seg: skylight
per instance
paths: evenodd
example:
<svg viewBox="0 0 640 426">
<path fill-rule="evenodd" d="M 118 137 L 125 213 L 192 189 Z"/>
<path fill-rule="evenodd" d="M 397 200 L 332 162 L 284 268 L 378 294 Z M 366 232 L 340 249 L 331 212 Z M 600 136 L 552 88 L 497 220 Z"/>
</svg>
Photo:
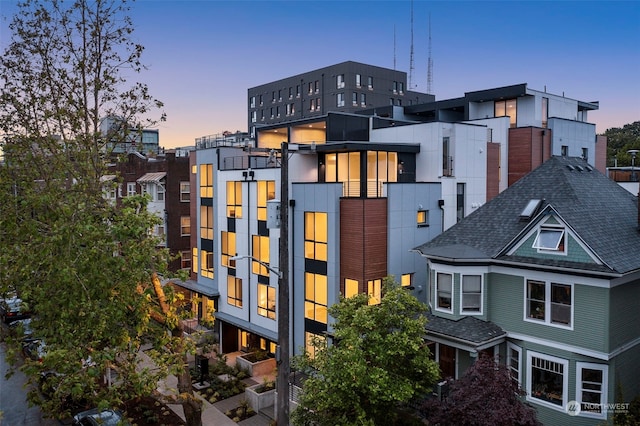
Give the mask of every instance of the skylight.
<svg viewBox="0 0 640 426">
<path fill-rule="evenodd" d="M 528 202 L 527 206 L 521 211 L 520 218 L 524 220 L 529 220 L 536 212 L 542 201 L 543 200 L 537 199 L 532 199 Z"/>
</svg>

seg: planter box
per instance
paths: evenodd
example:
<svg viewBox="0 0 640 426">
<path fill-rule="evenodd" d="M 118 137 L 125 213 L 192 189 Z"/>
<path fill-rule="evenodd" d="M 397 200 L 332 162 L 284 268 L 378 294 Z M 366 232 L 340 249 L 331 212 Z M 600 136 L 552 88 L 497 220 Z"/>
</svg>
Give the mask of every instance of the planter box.
<svg viewBox="0 0 640 426">
<path fill-rule="evenodd" d="M 259 384 L 245 388 L 245 397 L 247 401 L 254 411 L 258 412 L 262 409 L 266 407 L 273 406 L 275 403 L 275 397 L 276 391 L 275 389 L 269 390 L 265 392 L 259 393 L 255 390 L 263 385 Z"/>
<path fill-rule="evenodd" d="M 256 362 L 252 362 L 244 358 L 244 356 L 239 356 L 236 358 L 236 362 L 239 368 L 248 371 L 249 375 L 253 377 L 258 376 L 266 375 L 272 373 L 276 366 L 275 358 L 269 358 Z"/>
</svg>

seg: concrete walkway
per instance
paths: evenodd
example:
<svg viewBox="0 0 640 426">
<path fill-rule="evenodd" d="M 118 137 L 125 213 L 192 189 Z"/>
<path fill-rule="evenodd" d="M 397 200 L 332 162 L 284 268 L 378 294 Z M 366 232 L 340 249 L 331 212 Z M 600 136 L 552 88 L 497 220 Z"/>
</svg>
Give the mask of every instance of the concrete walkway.
<svg viewBox="0 0 640 426">
<path fill-rule="evenodd" d="M 246 398 L 243 393 L 230 398 L 211 404 L 197 394 L 195 395 L 203 402 L 202 422 L 203 426 L 269 426 L 271 419 L 260 412 L 250 418 L 236 423 L 223 413 L 229 410 L 238 407 L 241 401 Z M 157 390 L 161 393 L 167 395 L 175 395 L 177 392 L 177 377 L 170 375 L 163 381 L 158 382 L 158 386 Z M 152 360 L 144 352 L 140 352 L 142 361 L 141 366 L 149 368 L 154 368 Z M 171 404 L 168 406 L 184 420 L 185 418 L 182 406 L 178 404 Z M 252 379 L 258 383 L 259 378 Z M 231 361 L 227 360 L 228 364 Z"/>
</svg>

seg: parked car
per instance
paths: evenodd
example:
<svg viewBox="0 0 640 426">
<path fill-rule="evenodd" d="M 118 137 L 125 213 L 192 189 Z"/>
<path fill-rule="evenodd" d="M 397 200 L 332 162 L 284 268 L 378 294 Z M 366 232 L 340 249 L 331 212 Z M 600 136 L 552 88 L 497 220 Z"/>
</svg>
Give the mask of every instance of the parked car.
<svg viewBox="0 0 640 426">
<path fill-rule="evenodd" d="M 93 409 L 84 411 L 75 415 L 73 419 L 73 426 L 94 426 L 98 425 L 105 426 L 130 426 L 130 424 L 122 412 L 118 410 L 108 410 L 100 411 L 97 409 Z"/>
<path fill-rule="evenodd" d="M 16 320 L 8 324 L 9 334 L 22 340 L 26 339 L 30 339 L 33 335 L 33 331 L 30 324 L 31 322 L 31 318 L 25 318 L 27 319 Z"/>
<path fill-rule="evenodd" d="M 16 296 L 0 300 L 0 316 L 5 324 L 8 324 L 14 321 L 28 318 L 30 317 L 30 313 L 22 309 L 23 305 L 22 300 Z"/>
<path fill-rule="evenodd" d="M 42 360 L 46 354 L 46 346 L 45 342 L 41 339 L 37 338 L 27 338 L 22 341 L 22 351 L 24 356 L 34 361 L 42 361 Z"/>
</svg>

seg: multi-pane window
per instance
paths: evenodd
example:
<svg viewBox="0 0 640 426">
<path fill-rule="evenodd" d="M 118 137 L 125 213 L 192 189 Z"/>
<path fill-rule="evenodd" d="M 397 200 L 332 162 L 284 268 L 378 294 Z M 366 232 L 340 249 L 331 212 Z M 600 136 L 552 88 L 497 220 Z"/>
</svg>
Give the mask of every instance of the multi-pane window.
<svg viewBox="0 0 640 426">
<path fill-rule="evenodd" d="M 256 104 L 256 98 L 255 96 L 251 96 L 250 99 L 250 106 L 251 108 L 255 108 Z"/>
<path fill-rule="evenodd" d="M 190 216 L 181 216 L 180 219 L 181 232 L 181 236 L 189 236 L 190 234 L 190 226 L 191 220 Z"/>
<path fill-rule="evenodd" d="M 589 417 L 606 418 L 606 413 L 604 409 L 607 403 L 607 391 L 608 369 L 607 365 L 578 362 L 576 364 L 576 399 L 581 405 L 580 414 Z"/>
<path fill-rule="evenodd" d="M 200 196 L 203 198 L 213 198 L 213 164 L 200 164 Z"/>
<path fill-rule="evenodd" d="M 252 123 L 256 123 L 257 119 L 257 111 L 251 111 L 251 121 Z"/>
<path fill-rule="evenodd" d="M 404 90 L 404 83 L 402 82 L 398 82 L 398 90 L 399 94 L 403 94 Z"/>
<path fill-rule="evenodd" d="M 305 318 L 325 324 L 327 324 L 327 310 L 328 298 L 327 294 L 328 290 L 327 281 L 327 277 L 323 275 L 306 272 L 305 275 Z"/>
<path fill-rule="evenodd" d="M 529 372 L 529 379 L 527 384 L 530 397 L 540 401 L 561 407 L 565 407 L 568 390 L 568 361 L 558 358 L 532 352 L 527 353 Z"/>
<path fill-rule="evenodd" d="M 238 181 L 227 181 L 227 217 L 232 218 L 242 218 L 242 182 Z"/>
<path fill-rule="evenodd" d="M 305 258 L 323 261 L 327 261 L 328 256 L 327 251 L 328 247 L 327 233 L 327 213 L 319 212 L 305 212 Z"/>
<path fill-rule="evenodd" d="M 137 193 L 136 188 L 136 183 L 134 182 L 128 182 L 127 185 L 127 196 L 131 196 L 136 194 Z"/>
<path fill-rule="evenodd" d="M 276 288 L 265 284 L 258 283 L 258 307 L 257 311 L 259 315 L 275 320 L 276 316 Z"/>
<path fill-rule="evenodd" d="M 190 182 L 188 181 L 181 181 L 180 184 L 180 201 L 183 202 L 189 202 L 190 200 Z"/>
<path fill-rule="evenodd" d="M 393 81 L 393 93 L 396 94 L 398 93 L 398 83 L 397 81 Z"/>
<path fill-rule="evenodd" d="M 326 336 L 324 336 L 305 331 L 305 349 L 308 356 L 312 359 L 316 356 L 317 352 L 326 346 Z"/>
<path fill-rule="evenodd" d="M 381 303 L 382 293 L 382 279 L 376 279 L 374 280 L 369 280 L 367 283 L 367 292 L 369 297 L 368 302 L 369 305 L 376 305 Z"/>
<path fill-rule="evenodd" d="M 200 238 L 212 240 L 213 238 L 213 206 L 200 206 Z"/>
<path fill-rule="evenodd" d="M 213 253 L 205 250 L 201 250 L 200 257 L 201 264 L 200 267 L 200 275 L 204 277 L 213 278 L 214 276 L 214 270 Z"/>
<path fill-rule="evenodd" d="M 532 280 L 528 280 L 526 284 L 526 319 L 532 320 L 536 320 L 551 324 L 563 326 L 572 326 L 572 286 L 567 284 L 553 283 Z"/>
<path fill-rule="evenodd" d="M 338 93 L 337 96 L 337 107 L 344 107 L 345 105 L 345 100 L 344 93 Z"/>
<path fill-rule="evenodd" d="M 267 205 L 269 200 L 275 199 L 275 181 L 257 181 L 257 220 L 267 221 Z"/>
<path fill-rule="evenodd" d="M 396 152 L 376 151 L 367 151 L 367 166 L 367 197 L 379 197 L 383 196 L 383 184 L 387 182 L 397 182 L 398 161 Z"/>
<path fill-rule="evenodd" d="M 308 93 L 309 95 L 313 94 L 313 82 L 309 82 L 308 85 Z"/>
<path fill-rule="evenodd" d="M 438 310 L 452 311 L 452 306 L 453 278 L 452 274 L 438 272 L 436 275 L 436 306 Z"/>
<path fill-rule="evenodd" d="M 355 77 L 355 84 L 357 88 L 361 87 L 362 81 L 361 74 L 356 74 Z"/>
<path fill-rule="evenodd" d="M 519 385 L 520 383 L 521 372 L 520 368 L 521 362 L 521 349 L 518 347 L 508 342 L 507 347 L 507 366 L 509 370 L 512 379 Z"/>
<path fill-rule="evenodd" d="M 517 123 L 517 103 L 516 99 L 508 99 L 510 100 L 496 101 L 494 105 L 495 110 L 494 111 L 495 117 L 500 117 L 509 116 L 510 120 L 510 127 L 512 128 L 516 127 Z"/>
<path fill-rule="evenodd" d="M 359 288 L 358 281 L 356 280 L 350 279 L 346 278 L 348 279 L 345 279 L 345 283 L 344 297 L 347 298 L 351 297 L 359 293 Z"/>
<path fill-rule="evenodd" d="M 462 288 L 461 295 L 462 299 L 461 308 L 462 313 L 482 313 L 482 280 L 480 275 L 462 275 Z"/>
<path fill-rule="evenodd" d="M 187 250 L 185 251 L 181 251 L 180 256 L 181 254 L 181 269 L 187 269 L 191 268 L 192 261 L 191 257 L 191 253 Z"/>
<path fill-rule="evenodd" d="M 265 276 L 269 276 L 269 272 L 268 268 L 260 263 L 269 264 L 270 259 L 269 246 L 269 237 L 264 236 L 252 235 L 252 255 L 253 259 L 259 260 L 259 262 L 252 260 L 252 273 Z"/>
<path fill-rule="evenodd" d="M 235 268 L 235 260 L 230 259 L 236 255 L 236 234 L 232 232 L 222 231 L 221 234 L 221 265 L 231 268 Z"/>
<path fill-rule="evenodd" d="M 325 168 L 325 182 L 341 182 L 343 185 L 343 196 L 348 197 L 359 197 L 361 193 L 360 184 L 361 157 L 359 152 L 347 152 L 349 153 L 327 154 L 325 158 L 326 167 Z"/>
<path fill-rule="evenodd" d="M 243 304 L 242 280 L 233 276 L 227 276 L 227 303 L 233 306 L 241 308 Z"/>
<path fill-rule="evenodd" d="M 159 184 L 157 185 L 156 186 L 156 200 L 159 201 L 164 201 L 165 199 L 165 189 L 164 185 L 160 184 Z"/>
<path fill-rule="evenodd" d="M 316 80 L 314 83 L 314 90 L 316 94 L 319 93 L 319 80 Z"/>
<path fill-rule="evenodd" d="M 337 85 L 336 83 L 336 85 L 337 89 L 341 89 L 345 87 L 345 85 L 344 74 L 340 74 L 336 76 Z"/>
</svg>

